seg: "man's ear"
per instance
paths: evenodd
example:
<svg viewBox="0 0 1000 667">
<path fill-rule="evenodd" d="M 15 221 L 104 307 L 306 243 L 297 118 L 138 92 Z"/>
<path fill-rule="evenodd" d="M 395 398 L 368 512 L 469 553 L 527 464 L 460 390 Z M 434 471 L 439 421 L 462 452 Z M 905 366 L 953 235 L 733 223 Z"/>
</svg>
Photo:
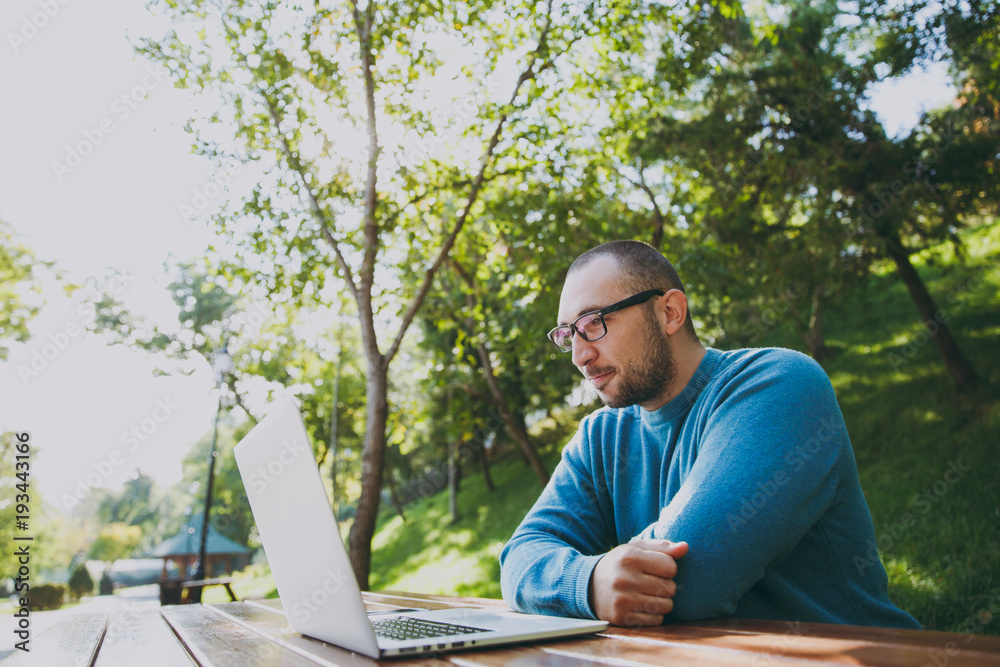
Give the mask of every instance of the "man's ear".
<svg viewBox="0 0 1000 667">
<path fill-rule="evenodd" d="M 686 295 L 681 290 L 675 289 L 671 289 L 658 299 L 659 304 L 665 317 L 665 333 L 672 336 L 678 332 L 683 326 L 687 318 L 688 311 Z"/>
</svg>

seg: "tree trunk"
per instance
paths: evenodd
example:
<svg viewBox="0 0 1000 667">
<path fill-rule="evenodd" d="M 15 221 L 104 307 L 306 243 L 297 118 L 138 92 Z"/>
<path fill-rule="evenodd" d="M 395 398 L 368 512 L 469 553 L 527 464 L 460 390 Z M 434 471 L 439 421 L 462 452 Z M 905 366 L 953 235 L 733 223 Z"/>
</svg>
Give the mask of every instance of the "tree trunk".
<svg viewBox="0 0 1000 667">
<path fill-rule="evenodd" d="M 478 342 L 477 351 L 491 397 L 505 424 L 517 442 L 526 461 L 544 486 L 549 481 L 549 475 L 528 435 L 522 415 L 512 415 L 507 399 L 499 385 L 493 365 L 490 351 L 484 342 Z M 470 314 L 465 323 L 470 337 L 476 338 L 476 324 L 473 314 L 477 304 L 475 293 L 475 283 L 471 273 L 464 269 L 454 258 L 449 258 L 452 266 L 470 290 L 466 295 L 467 309 Z"/>
<path fill-rule="evenodd" d="M 977 389 L 980 383 L 980 379 L 971 364 L 964 355 L 946 324 L 950 316 L 947 312 L 938 309 L 927 289 L 924 282 L 910 261 L 909 253 L 898 238 L 890 238 L 886 244 L 888 253 L 895 263 L 900 277 L 906 286 L 929 333 L 943 359 L 947 369 L 957 384 L 960 393 L 965 394 L 971 393 Z"/>
<path fill-rule="evenodd" d="M 805 336 L 805 340 L 811 355 L 815 360 L 820 361 L 827 359 L 831 356 L 831 350 L 825 344 L 825 336 L 823 328 L 823 304 L 822 297 L 824 290 L 824 284 L 818 284 L 813 291 L 811 314 L 807 332 Z"/>
<path fill-rule="evenodd" d="M 339 393 L 342 364 L 342 347 L 338 345 L 337 360 L 333 385 L 333 397 L 331 403 L 330 433 L 328 450 L 331 456 L 330 473 L 333 504 L 336 508 L 337 494 L 337 465 L 338 443 L 339 403 Z"/>
<path fill-rule="evenodd" d="M 456 522 L 460 519 L 460 515 L 457 498 L 459 489 L 459 484 L 461 472 L 459 466 L 456 440 L 452 440 L 448 446 L 448 478 L 449 500 L 449 507 L 452 523 Z"/>
<path fill-rule="evenodd" d="M 489 352 L 485 344 L 479 343 L 479 354 L 484 366 L 486 380 L 496 404 L 501 417 L 518 444 L 523 455 L 543 486 L 549 482 L 549 474 L 528 435 L 523 415 L 519 414 L 515 415 L 510 410 L 506 397 L 502 392 L 497 382 L 490 358 Z"/>
<path fill-rule="evenodd" d="M 395 476 L 391 470 L 388 476 L 388 485 L 390 494 L 390 498 L 394 508 L 400 518 L 405 522 L 406 518 L 404 512 L 403 505 L 399 496 Z"/>
<path fill-rule="evenodd" d="M 373 359 L 369 357 L 367 366 L 366 411 L 366 431 L 362 454 L 362 488 L 356 515 L 349 533 L 349 555 L 359 587 L 363 590 L 368 590 L 370 569 L 371 543 L 374 532 L 380 500 L 383 459 L 386 446 L 386 429 L 388 413 L 387 388 L 387 366 L 381 358 Z"/>
<path fill-rule="evenodd" d="M 484 483 L 488 492 L 491 492 L 495 490 L 495 485 L 491 477 L 488 454 L 485 442 L 480 442 L 477 447 L 474 447 L 475 454 L 479 461 L 484 480 Z"/>
</svg>

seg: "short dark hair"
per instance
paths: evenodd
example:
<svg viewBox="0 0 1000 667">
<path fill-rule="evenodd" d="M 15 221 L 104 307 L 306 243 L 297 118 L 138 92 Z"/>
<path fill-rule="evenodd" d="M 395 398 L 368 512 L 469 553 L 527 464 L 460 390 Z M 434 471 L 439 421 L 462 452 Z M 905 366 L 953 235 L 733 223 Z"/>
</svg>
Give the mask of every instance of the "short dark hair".
<svg viewBox="0 0 1000 667">
<path fill-rule="evenodd" d="M 619 276 L 616 283 L 624 292 L 637 293 L 651 289 L 676 289 L 686 294 L 685 289 L 675 268 L 661 253 L 652 246 L 644 242 L 632 240 L 616 240 L 599 245 L 581 254 L 570 267 L 568 273 L 580 270 L 599 257 L 608 256 L 614 259 L 619 269 Z M 691 337 L 697 339 L 689 309 L 683 328 Z"/>
</svg>

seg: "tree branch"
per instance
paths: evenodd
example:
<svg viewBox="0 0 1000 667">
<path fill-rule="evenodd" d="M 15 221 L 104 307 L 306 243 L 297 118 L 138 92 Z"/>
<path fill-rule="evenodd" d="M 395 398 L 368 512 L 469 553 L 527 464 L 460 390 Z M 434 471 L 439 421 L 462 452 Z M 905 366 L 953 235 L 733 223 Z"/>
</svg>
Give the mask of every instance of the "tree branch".
<svg viewBox="0 0 1000 667">
<path fill-rule="evenodd" d="M 253 70 L 242 53 L 235 51 L 238 62 L 245 67 L 252 77 L 256 91 L 264 101 L 289 166 L 298 176 L 302 186 L 307 194 L 313 215 L 319 225 L 321 234 L 332 248 L 349 289 L 357 301 L 358 289 L 351 269 L 342 252 L 339 244 L 329 229 L 325 214 L 314 191 L 306 178 L 303 163 L 291 147 L 281 128 L 281 118 L 271 99 L 264 89 L 257 82 L 257 78 Z M 230 27 L 221 8 L 219 8 L 220 20 L 228 36 L 238 43 L 239 34 Z"/>
<path fill-rule="evenodd" d="M 368 169 L 364 199 L 364 221 L 363 226 L 364 254 L 359 275 L 360 281 L 359 290 L 355 294 L 363 336 L 363 344 L 370 362 L 374 363 L 387 364 L 392 357 L 379 353 L 371 296 L 374 283 L 374 274 L 379 246 L 379 225 L 376 217 L 377 197 L 377 171 L 379 152 L 375 98 L 375 85 L 372 67 L 372 55 L 371 32 L 374 21 L 375 3 L 370 0 L 365 8 L 365 14 L 362 18 L 356 0 L 351 0 L 355 28 L 359 43 L 359 52 L 362 74 L 364 79 L 368 138 Z"/>
<path fill-rule="evenodd" d="M 516 100 L 524 83 L 535 77 L 537 64 L 542 54 L 547 51 L 547 40 L 552 21 L 552 10 L 553 0 L 548 0 L 546 7 L 546 19 L 537 45 L 525 70 L 520 74 L 506 109 L 498 121 L 480 163 L 479 171 L 471 186 L 466 204 L 432 265 L 425 273 L 423 281 L 408 309 L 395 339 L 386 356 L 387 361 L 392 359 L 398 351 L 407 330 L 424 300 L 438 269 L 448 255 L 465 223 L 485 181 L 485 173 L 491 161 L 505 123 L 515 106 Z"/>
</svg>

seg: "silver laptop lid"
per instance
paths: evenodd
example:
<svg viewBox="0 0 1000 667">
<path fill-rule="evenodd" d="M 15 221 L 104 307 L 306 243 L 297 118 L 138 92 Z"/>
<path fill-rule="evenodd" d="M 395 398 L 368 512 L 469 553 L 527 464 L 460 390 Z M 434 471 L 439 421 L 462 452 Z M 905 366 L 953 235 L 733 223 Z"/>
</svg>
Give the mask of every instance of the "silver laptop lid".
<svg viewBox="0 0 1000 667">
<path fill-rule="evenodd" d="M 235 448 L 234 454 L 268 561 L 289 623 L 296 631 L 372 657 L 379 657 L 378 646 L 332 510 L 316 465 L 311 445 L 295 400 L 285 399 L 274 406 L 271 411 Z"/>
</svg>

